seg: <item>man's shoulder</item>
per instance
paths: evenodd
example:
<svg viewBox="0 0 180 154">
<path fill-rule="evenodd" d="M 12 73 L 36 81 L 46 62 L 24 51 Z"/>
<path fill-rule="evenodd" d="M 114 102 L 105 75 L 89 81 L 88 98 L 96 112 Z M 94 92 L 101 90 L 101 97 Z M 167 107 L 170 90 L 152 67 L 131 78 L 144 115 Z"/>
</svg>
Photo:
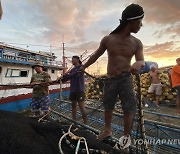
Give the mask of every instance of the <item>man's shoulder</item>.
<svg viewBox="0 0 180 154">
<path fill-rule="evenodd" d="M 43 73 L 45 75 L 43 76 L 50 77 L 50 74 L 49 73 L 44 71 Z"/>
<path fill-rule="evenodd" d="M 179 65 L 176 65 L 172 67 L 172 71 L 173 71 L 178 69 L 179 71 L 180 67 Z"/>
<path fill-rule="evenodd" d="M 136 37 L 132 35 L 131 36 L 131 37 L 136 44 L 142 46 L 142 44 L 141 40 Z"/>
<path fill-rule="evenodd" d="M 112 38 L 112 35 L 107 35 L 102 38 L 102 42 L 105 43 L 111 38 Z"/>
</svg>

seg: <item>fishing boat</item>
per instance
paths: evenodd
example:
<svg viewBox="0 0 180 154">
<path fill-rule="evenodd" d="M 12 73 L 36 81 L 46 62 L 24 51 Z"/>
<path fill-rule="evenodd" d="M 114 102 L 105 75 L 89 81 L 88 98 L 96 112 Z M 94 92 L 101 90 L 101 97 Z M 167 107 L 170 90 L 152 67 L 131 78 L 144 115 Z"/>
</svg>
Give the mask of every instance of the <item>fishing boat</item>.
<svg viewBox="0 0 180 154">
<path fill-rule="evenodd" d="M 57 58 L 54 53 L 48 52 L 43 52 L 41 51 L 37 52 L 9 45 L 2 43 L 0 43 L 0 97 L 0 110 L 12 111 L 16 111 L 16 112 L 24 110 L 27 110 L 30 106 L 31 101 L 32 97 L 32 89 L 30 88 L 15 88 L 15 85 L 28 84 L 29 84 L 32 76 L 35 72 L 35 71 L 32 66 L 37 62 L 41 62 L 44 66 L 45 71 L 46 71 L 50 74 L 51 78 L 51 80 L 56 80 L 58 75 L 59 77 L 67 67 L 60 61 L 57 61 L 56 58 Z M 69 94 L 69 90 L 70 84 L 67 82 L 61 85 L 61 87 L 60 88 L 60 84 L 50 85 L 49 88 L 50 98 L 59 98 L 60 92 L 61 89 L 64 96 L 66 96 Z"/>
<path fill-rule="evenodd" d="M 52 80 L 56 80 L 58 75 L 59 77 L 66 68 L 63 62 L 57 61 L 56 60 L 57 57 L 53 53 L 47 52 L 36 52 L 0 43 L 0 110 L 12 111 L 17 112 L 30 109 L 30 107 L 32 96 L 32 89 L 23 87 L 15 87 L 18 85 L 25 85 L 30 83 L 31 77 L 35 72 L 32 67 L 37 61 L 43 63 L 45 69 L 50 75 Z M 169 154 L 169 150 L 173 153 L 179 153 L 180 149 L 179 148 L 179 126 L 178 124 L 179 120 L 179 116 L 174 116 L 146 110 L 144 110 L 146 120 L 141 124 L 143 115 L 141 117 L 141 121 L 138 113 L 137 113 L 134 120 L 135 121 L 132 130 L 132 136 L 133 142 L 131 146 L 131 153 L 160 153 Z M 50 92 L 50 97 L 53 101 L 51 108 L 51 118 L 54 120 L 64 120 L 82 127 L 87 130 L 89 130 L 97 134 L 103 130 L 104 123 L 103 114 L 102 102 L 91 99 L 86 99 L 86 108 L 89 114 L 88 115 L 89 124 L 85 125 L 81 122 L 74 121 L 71 117 L 71 103 L 70 101 L 63 99 L 69 95 L 69 90 L 70 86 L 69 81 L 65 83 L 60 83 L 54 84 L 49 86 Z M 123 117 L 122 113 L 118 113 L 113 114 L 112 129 L 114 133 L 113 138 L 113 142 L 118 143 L 120 138 L 123 134 Z M 156 140 L 156 141 L 164 139 L 172 143 L 152 144 L 148 144 L 148 149 L 142 144 L 138 145 L 134 142 L 138 140 L 141 141 L 149 141 Z M 142 137 L 141 129 L 142 125 L 145 127 L 146 138 Z M 167 123 L 168 119 L 173 121 L 177 121 L 177 126 L 170 123 Z M 170 139 L 178 140 L 178 143 L 173 143 Z M 78 113 L 78 117 L 82 117 L 79 111 Z M 89 82 L 89 78 L 87 81 Z"/>
</svg>

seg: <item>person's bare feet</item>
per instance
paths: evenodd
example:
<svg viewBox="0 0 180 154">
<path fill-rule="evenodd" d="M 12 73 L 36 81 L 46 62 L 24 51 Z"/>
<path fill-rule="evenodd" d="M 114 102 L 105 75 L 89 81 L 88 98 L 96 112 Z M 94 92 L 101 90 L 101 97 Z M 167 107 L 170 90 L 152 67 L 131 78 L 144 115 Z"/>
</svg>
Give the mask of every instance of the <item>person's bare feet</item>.
<svg viewBox="0 0 180 154">
<path fill-rule="evenodd" d="M 112 131 L 105 131 L 101 133 L 100 133 L 97 138 L 98 140 L 102 141 L 106 138 L 112 136 Z"/>
</svg>

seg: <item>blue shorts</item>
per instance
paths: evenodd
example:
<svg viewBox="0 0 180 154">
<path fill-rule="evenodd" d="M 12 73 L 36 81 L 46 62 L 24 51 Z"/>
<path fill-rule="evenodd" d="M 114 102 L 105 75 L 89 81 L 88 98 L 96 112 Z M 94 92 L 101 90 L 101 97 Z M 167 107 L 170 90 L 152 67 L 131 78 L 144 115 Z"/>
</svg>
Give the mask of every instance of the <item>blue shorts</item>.
<svg viewBox="0 0 180 154">
<path fill-rule="evenodd" d="M 42 111 L 48 111 L 49 109 L 50 104 L 50 100 L 48 96 L 44 96 L 40 98 L 32 98 L 32 102 L 31 107 L 32 112 L 36 112 L 41 110 Z"/>
</svg>

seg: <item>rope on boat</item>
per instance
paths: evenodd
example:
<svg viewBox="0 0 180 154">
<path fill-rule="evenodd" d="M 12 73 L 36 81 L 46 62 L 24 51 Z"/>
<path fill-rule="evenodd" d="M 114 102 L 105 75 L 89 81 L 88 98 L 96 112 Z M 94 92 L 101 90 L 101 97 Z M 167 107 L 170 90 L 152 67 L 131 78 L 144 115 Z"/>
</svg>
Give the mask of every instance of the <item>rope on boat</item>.
<svg viewBox="0 0 180 154">
<path fill-rule="evenodd" d="M 38 123 L 39 122 L 43 121 L 44 118 L 49 115 L 49 112 L 48 112 L 40 118 L 38 119 Z"/>
<path fill-rule="evenodd" d="M 4 88 L 4 90 L 12 88 L 14 89 L 19 88 L 33 88 L 33 86 L 47 84 L 51 85 L 58 84 L 60 83 L 56 80 L 53 81 L 47 82 L 43 82 L 32 85 L 33 84 L 25 84 L 21 83 L 15 84 L 0 84 L 0 89 Z"/>
<path fill-rule="evenodd" d="M 59 149 L 61 154 L 65 154 L 64 153 L 62 149 L 62 142 L 64 138 L 68 135 L 72 138 L 70 139 L 78 140 L 75 151 L 75 154 L 78 154 L 78 152 L 80 148 L 81 141 L 83 140 L 85 145 L 87 154 L 89 154 L 89 151 L 86 139 L 83 137 L 76 136 L 76 135 L 71 132 L 71 129 L 73 125 L 72 123 L 69 128 L 67 133 L 66 133 L 60 138 L 59 143 Z"/>
<path fill-rule="evenodd" d="M 139 120 L 138 127 L 140 127 L 140 131 L 141 137 L 143 140 L 142 148 L 144 149 L 145 154 L 149 154 L 149 150 L 147 145 L 145 132 L 144 119 L 143 117 L 144 115 L 142 108 L 141 93 L 140 77 L 140 75 L 136 75 L 137 84 L 138 88 L 138 96 L 137 94 L 138 100 L 138 106 Z M 135 149 L 138 150 L 138 147 Z M 137 133 L 138 135 L 138 132 Z"/>
<path fill-rule="evenodd" d="M 99 80 L 105 80 L 116 77 L 118 75 L 111 76 L 97 77 L 94 76 L 85 71 L 83 71 L 85 74 L 94 79 Z M 121 72 L 121 73 L 129 71 L 129 69 L 126 69 Z"/>
</svg>

